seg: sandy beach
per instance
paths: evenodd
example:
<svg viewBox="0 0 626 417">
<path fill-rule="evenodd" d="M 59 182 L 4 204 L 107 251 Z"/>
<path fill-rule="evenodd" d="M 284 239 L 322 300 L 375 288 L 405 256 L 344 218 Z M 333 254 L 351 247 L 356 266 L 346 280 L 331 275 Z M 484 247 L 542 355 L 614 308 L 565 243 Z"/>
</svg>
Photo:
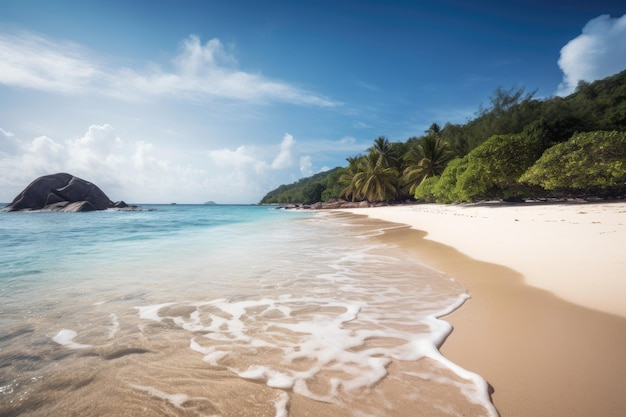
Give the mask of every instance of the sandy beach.
<svg viewBox="0 0 626 417">
<path fill-rule="evenodd" d="M 471 299 L 446 319 L 455 327 L 453 332 L 441 349 L 443 354 L 460 365 L 483 376 L 493 387 L 492 399 L 502 416 L 622 416 L 626 407 L 626 399 L 622 393 L 626 384 L 626 304 L 623 300 L 626 295 L 626 202 L 611 203 L 523 204 L 488 204 L 457 206 L 445 206 L 432 204 L 341 210 L 400 225 L 389 228 L 381 238 L 416 256 L 425 263 L 454 277 L 468 288 Z"/>
</svg>

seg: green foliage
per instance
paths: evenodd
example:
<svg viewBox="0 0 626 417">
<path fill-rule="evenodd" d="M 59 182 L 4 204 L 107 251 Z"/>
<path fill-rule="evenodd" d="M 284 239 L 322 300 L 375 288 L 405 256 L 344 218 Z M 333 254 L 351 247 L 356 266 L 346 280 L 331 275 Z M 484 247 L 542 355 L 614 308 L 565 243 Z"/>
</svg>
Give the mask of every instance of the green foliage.
<svg viewBox="0 0 626 417">
<path fill-rule="evenodd" d="M 520 134 L 498 135 L 492 137 L 469 153 L 467 157 L 468 164 L 466 170 L 457 177 L 456 191 L 462 201 L 474 201 L 478 199 L 500 197 L 506 199 L 520 197 L 524 190 L 518 182 L 519 177 L 539 158 L 544 149 L 544 139 L 539 135 L 524 132 Z"/>
<path fill-rule="evenodd" d="M 337 167 L 331 170 L 319 173 L 309 177 L 300 179 L 298 182 L 288 185 L 282 185 L 266 194 L 260 202 L 260 204 L 281 204 L 308 203 L 320 201 L 322 194 L 331 194 L 337 187 L 337 179 L 344 168 Z"/>
<path fill-rule="evenodd" d="M 422 201 L 431 203 L 437 201 L 434 192 L 434 188 L 441 178 L 437 176 L 432 176 L 425 179 L 415 188 L 414 194 L 414 198 L 419 201 Z"/>
<path fill-rule="evenodd" d="M 326 188 L 322 183 L 318 182 L 313 182 L 308 184 L 304 187 L 302 191 L 303 199 L 303 204 L 311 204 L 322 200 L 322 194 Z"/>
<path fill-rule="evenodd" d="M 373 146 L 368 149 L 368 152 L 375 155 L 376 159 L 376 163 L 380 165 L 384 168 L 392 167 L 396 165 L 398 158 L 398 154 L 396 149 L 389 141 L 386 137 L 382 136 L 377 138 L 374 142 Z"/>
<path fill-rule="evenodd" d="M 456 152 L 457 156 L 463 156 L 492 136 L 504 134 L 513 134 L 522 132 L 525 126 L 541 116 L 541 102 L 533 99 L 534 93 L 526 94 L 524 88 L 512 88 L 508 90 L 498 87 L 490 98 L 490 104 L 486 109 L 481 105 L 474 119 L 463 125 L 446 124 L 441 131 L 441 137 L 450 144 L 451 148 Z"/>
<path fill-rule="evenodd" d="M 471 149 L 469 143 L 469 139 L 463 125 L 453 124 L 447 123 L 444 127 L 440 134 L 443 140 L 447 142 L 452 150 L 456 156 L 463 156 L 467 154 Z"/>
<path fill-rule="evenodd" d="M 321 194 L 321 201 L 326 201 L 332 198 L 337 198 L 341 196 L 343 187 L 340 181 L 340 177 L 345 170 L 343 167 L 339 169 L 334 169 L 328 172 L 327 176 L 325 178 L 326 185 L 324 189 Z"/>
<path fill-rule="evenodd" d="M 620 73 L 591 83 L 585 82 L 580 82 L 576 92 L 566 97 L 557 97 L 543 102 L 541 109 L 541 118 L 545 120 L 550 129 L 553 133 L 557 142 L 568 141 L 575 132 L 626 130 L 626 70 Z"/>
<path fill-rule="evenodd" d="M 399 176 L 398 172 L 401 156 L 406 150 L 406 144 L 390 143 L 386 137 L 379 137 L 374 142 L 373 146 L 368 149 L 368 154 L 364 156 L 346 158 L 349 164 L 339 179 L 343 187 L 341 196 L 352 200 L 387 201 L 394 198 L 398 189 Z"/>
<path fill-rule="evenodd" d="M 356 195 L 369 201 L 387 201 L 393 198 L 395 194 L 398 175 L 396 168 L 387 166 L 380 161 L 381 157 L 379 153 L 375 152 L 370 152 L 367 156 L 361 159 L 359 170 L 354 177 L 354 183 Z"/>
<path fill-rule="evenodd" d="M 523 182 L 539 185 L 548 190 L 567 190 L 579 192 L 593 192 L 597 194 L 604 194 L 623 193 L 626 189 L 626 132 L 616 132 L 597 131 L 593 132 L 576 134 L 569 141 L 558 144 L 548 149 L 535 164 L 526 171 L 521 178 Z"/>
<path fill-rule="evenodd" d="M 486 108 L 481 105 L 473 119 L 464 124 L 445 124 L 443 128 L 433 122 L 424 135 L 393 143 L 383 136 L 377 137 L 366 155 L 347 158 L 348 166 L 301 180 L 291 185 L 283 185 L 264 196 L 262 203 L 298 203 L 340 197 L 355 201 L 366 199 L 373 201 L 401 200 L 409 198 L 447 203 L 459 201 L 473 201 L 483 198 L 510 198 L 546 196 L 546 190 L 558 190 L 560 194 L 574 189 L 579 193 L 626 193 L 623 176 L 626 160 L 620 149 L 622 138 L 616 144 L 603 133 L 592 134 L 577 152 L 566 147 L 546 152 L 546 160 L 529 170 L 545 150 L 557 144 L 568 141 L 575 133 L 598 131 L 626 131 L 626 70 L 618 74 L 591 83 L 581 82 L 576 92 L 566 97 L 556 97 L 541 101 L 533 98 L 534 93 L 527 94 L 523 88 L 495 89 Z M 601 150 L 594 148 L 607 140 L 611 143 Z M 555 151 L 560 157 L 549 158 Z"/>
<path fill-rule="evenodd" d="M 450 203 L 460 201 L 462 201 L 462 199 L 457 186 L 457 179 L 466 171 L 468 164 L 468 157 L 456 158 L 449 163 L 437 182 L 433 187 L 433 194 L 437 203 Z"/>
<path fill-rule="evenodd" d="M 431 177 L 441 175 L 449 161 L 453 158 L 453 154 L 448 143 L 442 140 L 438 133 L 438 125 L 434 124 L 429 130 L 434 132 L 412 143 L 404 157 L 406 165 L 403 171 L 402 179 L 405 187 L 408 187 L 410 194 L 415 194 L 417 188 L 422 182 Z"/>
<path fill-rule="evenodd" d="M 339 184 L 343 187 L 339 195 L 344 196 L 349 200 L 354 201 L 358 198 L 356 186 L 354 182 L 354 178 L 360 169 L 360 163 L 361 157 L 347 157 L 348 165 L 341 173 L 339 177 Z"/>
<path fill-rule="evenodd" d="M 555 143 L 568 140 L 574 133 L 603 130 L 613 130 L 622 131 L 626 129 L 626 70 L 620 73 L 591 83 L 581 82 L 576 92 L 566 97 L 556 97 L 541 101 L 533 99 L 533 94 L 525 94 L 524 89 L 497 89 L 490 98 L 490 104 L 487 108 L 480 107 L 475 118 L 464 124 L 446 124 L 441 131 L 442 139 L 447 141 L 458 156 L 464 156 L 493 135 L 521 133 L 529 124 L 541 120 Z"/>
</svg>

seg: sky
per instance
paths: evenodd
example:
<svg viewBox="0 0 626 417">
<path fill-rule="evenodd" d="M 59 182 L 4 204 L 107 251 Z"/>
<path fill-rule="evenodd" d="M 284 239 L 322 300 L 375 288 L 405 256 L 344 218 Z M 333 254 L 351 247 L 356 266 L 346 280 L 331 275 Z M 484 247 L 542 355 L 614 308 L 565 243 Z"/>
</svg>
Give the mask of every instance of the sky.
<svg viewBox="0 0 626 417">
<path fill-rule="evenodd" d="M 347 163 L 345 158 L 364 153 L 377 137 L 384 136 L 393 142 L 423 135 L 431 124 L 466 123 L 498 88 L 524 88 L 540 99 L 571 94 L 580 80 L 592 81 L 626 70 L 626 4 L 621 1 L 464 1 L 458 0 L 416 1 L 286 1 L 96 0 L 90 1 L 0 0 L 0 202 L 9 202 L 36 177 L 64 171 L 97 184 L 112 200 L 133 203 L 257 203 L 270 189 Z"/>
</svg>

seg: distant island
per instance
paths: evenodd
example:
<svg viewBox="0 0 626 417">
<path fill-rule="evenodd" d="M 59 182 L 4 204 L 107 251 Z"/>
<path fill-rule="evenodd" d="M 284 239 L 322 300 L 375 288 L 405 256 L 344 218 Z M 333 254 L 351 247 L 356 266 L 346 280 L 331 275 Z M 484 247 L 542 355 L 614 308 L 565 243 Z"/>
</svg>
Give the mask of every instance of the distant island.
<svg viewBox="0 0 626 417">
<path fill-rule="evenodd" d="M 213 201 L 208 201 L 203 204 L 205 205 L 217 205 L 217 203 Z"/>
</svg>

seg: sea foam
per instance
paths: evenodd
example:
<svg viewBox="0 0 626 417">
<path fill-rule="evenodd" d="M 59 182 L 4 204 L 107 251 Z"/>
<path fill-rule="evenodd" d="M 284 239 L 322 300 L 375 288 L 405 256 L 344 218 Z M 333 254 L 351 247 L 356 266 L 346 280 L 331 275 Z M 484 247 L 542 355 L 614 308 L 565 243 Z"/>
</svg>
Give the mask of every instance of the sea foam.
<svg viewBox="0 0 626 417">
<path fill-rule="evenodd" d="M 388 375 L 387 368 L 392 361 L 415 361 L 427 357 L 438 362 L 467 383 L 452 382 L 470 401 L 485 407 L 488 416 L 498 415 L 489 400 L 487 384 L 481 377 L 458 366 L 440 354 L 438 349 L 451 330 L 451 326 L 438 318 L 461 306 L 468 296 L 462 293 L 447 308 L 417 316 L 399 317 L 393 314 L 386 316 L 379 306 L 368 304 L 362 300 L 350 302 L 327 298 L 299 297 L 284 294 L 274 299 L 265 298 L 257 300 L 229 301 L 224 299 L 190 304 L 196 310 L 187 316 L 169 316 L 159 312 L 166 307 L 171 307 L 172 303 L 150 306 L 140 309 L 144 318 L 157 321 L 170 320 L 182 328 L 190 331 L 190 349 L 202 354 L 205 362 L 217 366 L 234 363 L 239 365 L 226 365 L 230 371 L 242 378 L 262 382 L 272 388 L 291 391 L 317 401 L 341 404 L 341 397 L 350 392 L 358 392 L 374 386 Z M 313 384 L 321 379 L 328 379 L 328 383 L 323 389 Z M 415 330 L 421 326 L 425 329 L 421 332 Z"/>
<path fill-rule="evenodd" d="M 83 349 L 92 347 L 91 345 L 85 344 L 81 344 L 73 341 L 74 338 L 77 337 L 77 332 L 73 330 L 67 329 L 63 329 L 56 334 L 52 339 L 52 340 L 61 345 L 67 347 L 71 349 Z"/>
</svg>

